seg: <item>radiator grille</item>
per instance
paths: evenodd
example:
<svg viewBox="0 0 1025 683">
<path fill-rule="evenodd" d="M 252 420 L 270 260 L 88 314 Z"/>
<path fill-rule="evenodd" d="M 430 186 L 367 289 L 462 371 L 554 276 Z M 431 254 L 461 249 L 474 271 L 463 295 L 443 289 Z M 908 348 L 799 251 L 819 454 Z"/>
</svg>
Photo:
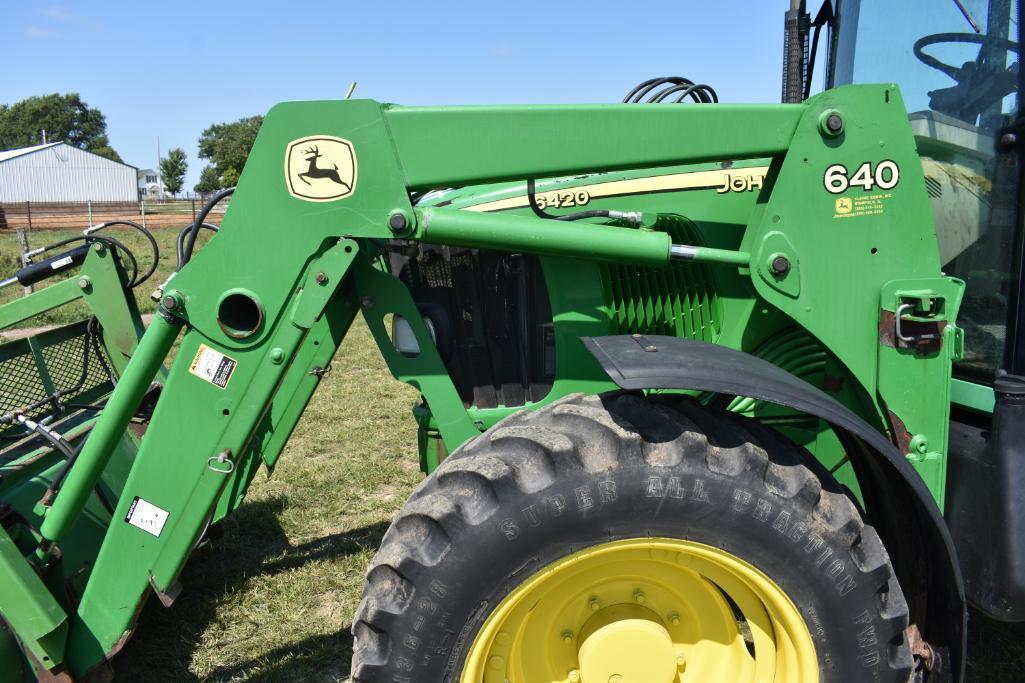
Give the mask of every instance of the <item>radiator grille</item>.
<svg viewBox="0 0 1025 683">
<path fill-rule="evenodd" d="M 606 297 L 610 312 L 612 334 L 636 334 L 669 335 L 713 342 L 719 333 L 719 323 L 716 313 L 719 309 L 714 281 L 708 266 L 691 262 L 674 261 L 666 267 L 654 268 L 611 264 L 603 266 Z M 683 217 L 661 215 L 654 228 L 669 233 L 674 243 L 702 246 L 696 226 Z"/>
</svg>

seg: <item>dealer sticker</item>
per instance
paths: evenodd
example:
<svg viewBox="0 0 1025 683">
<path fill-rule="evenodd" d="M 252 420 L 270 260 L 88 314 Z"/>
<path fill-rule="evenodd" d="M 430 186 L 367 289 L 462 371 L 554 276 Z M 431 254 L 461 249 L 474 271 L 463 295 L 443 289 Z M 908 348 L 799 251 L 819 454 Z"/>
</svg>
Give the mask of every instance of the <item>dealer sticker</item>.
<svg viewBox="0 0 1025 683">
<path fill-rule="evenodd" d="M 189 369 L 190 373 L 222 389 L 226 388 L 237 365 L 237 361 L 201 343 Z"/>
<path fill-rule="evenodd" d="M 154 536 L 159 538 L 170 513 L 136 496 L 133 501 L 125 518 L 126 522 Z"/>
</svg>

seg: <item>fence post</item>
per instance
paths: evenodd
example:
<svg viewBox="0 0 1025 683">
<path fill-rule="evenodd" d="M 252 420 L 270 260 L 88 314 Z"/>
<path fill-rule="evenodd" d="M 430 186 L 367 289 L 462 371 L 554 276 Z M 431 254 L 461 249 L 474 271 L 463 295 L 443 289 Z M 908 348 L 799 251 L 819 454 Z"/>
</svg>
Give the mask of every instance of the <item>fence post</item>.
<svg viewBox="0 0 1025 683">
<path fill-rule="evenodd" d="M 19 259 L 21 263 L 22 267 L 29 265 L 30 261 L 27 255 L 30 249 L 28 237 L 28 231 L 24 228 L 16 228 L 16 234 L 20 252 Z M 24 295 L 31 294 L 34 290 L 34 285 L 29 285 L 24 288 Z"/>
<path fill-rule="evenodd" d="M 87 200 L 88 220 L 89 226 L 93 226 L 93 218 L 92 205 L 91 200 Z"/>
<path fill-rule="evenodd" d="M 30 201 L 26 201 L 26 209 L 28 225 L 28 229 L 31 230 L 32 228 L 32 221 Z"/>
<path fill-rule="evenodd" d="M 140 200 L 140 204 L 141 220 L 143 227 L 147 227 L 146 226 L 145 199 Z"/>
<path fill-rule="evenodd" d="M 194 224 L 196 220 L 196 202 L 194 198 L 191 201 L 192 216 L 193 220 L 192 223 Z"/>
</svg>

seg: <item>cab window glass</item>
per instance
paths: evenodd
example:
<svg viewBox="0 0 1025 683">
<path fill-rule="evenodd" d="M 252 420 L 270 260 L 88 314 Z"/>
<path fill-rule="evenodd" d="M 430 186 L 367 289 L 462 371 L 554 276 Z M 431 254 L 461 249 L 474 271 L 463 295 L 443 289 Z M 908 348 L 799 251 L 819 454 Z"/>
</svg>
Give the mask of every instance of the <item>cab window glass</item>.
<svg viewBox="0 0 1025 683">
<path fill-rule="evenodd" d="M 1017 214 L 1017 155 L 999 149 L 1000 132 L 1014 120 L 1018 106 L 1019 63 L 1017 2 L 1010 0 L 933 0 L 926 10 L 920 2 L 895 3 L 890 0 L 843 0 L 840 5 L 840 29 L 836 47 L 834 84 L 894 82 L 899 84 L 923 161 L 927 189 L 932 203 L 943 271 L 969 283 L 958 321 L 966 335 L 966 353 L 954 373 L 968 379 L 987 381 L 1004 364 L 1009 302 L 1014 285 Z"/>
</svg>

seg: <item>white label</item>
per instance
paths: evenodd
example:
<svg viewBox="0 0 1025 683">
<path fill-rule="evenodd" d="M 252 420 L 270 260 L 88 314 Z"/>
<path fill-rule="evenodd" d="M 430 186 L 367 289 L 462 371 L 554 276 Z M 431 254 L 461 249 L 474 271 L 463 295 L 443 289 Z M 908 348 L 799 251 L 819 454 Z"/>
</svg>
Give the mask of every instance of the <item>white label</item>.
<svg viewBox="0 0 1025 683">
<path fill-rule="evenodd" d="M 190 373 L 222 389 L 226 387 L 237 365 L 235 360 L 205 345 L 201 344 L 190 366 Z"/>
<path fill-rule="evenodd" d="M 136 496 L 125 518 L 126 522 L 154 536 L 159 538 L 170 513 Z"/>
<path fill-rule="evenodd" d="M 63 267 L 72 263 L 73 261 L 72 257 L 68 256 L 64 257 L 51 262 L 51 269 L 55 271 Z"/>
</svg>

